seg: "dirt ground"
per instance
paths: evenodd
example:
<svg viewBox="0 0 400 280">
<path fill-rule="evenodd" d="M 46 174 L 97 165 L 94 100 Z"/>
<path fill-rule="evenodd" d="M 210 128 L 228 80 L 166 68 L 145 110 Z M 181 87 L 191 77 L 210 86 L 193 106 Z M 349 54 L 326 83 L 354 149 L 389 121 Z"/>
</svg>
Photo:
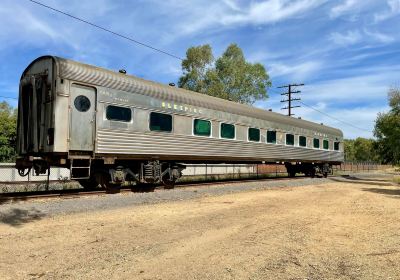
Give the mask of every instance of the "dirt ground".
<svg viewBox="0 0 400 280">
<path fill-rule="evenodd" d="M 205 197 L 184 201 L 163 203 L 126 208 L 34 219 L 22 224 L 0 224 L 0 279 L 231 279 L 400 279 L 400 188 L 382 179 L 363 179 L 309 186 L 281 188 Z"/>
</svg>

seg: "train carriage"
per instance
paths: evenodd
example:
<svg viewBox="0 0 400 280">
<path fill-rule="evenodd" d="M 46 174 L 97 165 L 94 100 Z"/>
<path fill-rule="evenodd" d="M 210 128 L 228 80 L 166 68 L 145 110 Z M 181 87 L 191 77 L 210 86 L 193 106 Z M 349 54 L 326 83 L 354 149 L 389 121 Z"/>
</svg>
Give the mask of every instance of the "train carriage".
<svg viewBox="0 0 400 280">
<path fill-rule="evenodd" d="M 18 113 L 17 160 L 16 167 L 22 176 L 32 168 L 39 174 L 44 174 L 51 165 L 70 168 L 72 179 L 77 179 L 86 189 L 100 185 L 107 188 L 119 185 L 126 181 L 135 181 L 139 184 L 163 183 L 167 187 L 172 187 L 187 163 L 284 163 L 292 176 L 300 172 L 312 176 L 319 172 L 326 176 L 331 170 L 331 166 L 343 162 L 343 135 L 340 130 L 319 124 L 186 90 L 145 80 L 129 75 L 53 56 L 44 56 L 36 59 L 23 72 L 20 83 Z"/>
</svg>

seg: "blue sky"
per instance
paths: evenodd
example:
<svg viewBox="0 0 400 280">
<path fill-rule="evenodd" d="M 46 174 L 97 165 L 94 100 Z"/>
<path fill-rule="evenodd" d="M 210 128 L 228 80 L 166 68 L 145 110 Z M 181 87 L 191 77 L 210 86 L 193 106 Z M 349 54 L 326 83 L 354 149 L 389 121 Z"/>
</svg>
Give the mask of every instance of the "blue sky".
<svg viewBox="0 0 400 280">
<path fill-rule="evenodd" d="M 387 111 L 387 91 L 389 87 L 400 85 L 400 0 L 340 0 L 336 1 L 316 0 L 269 0 L 263 1 L 219 0 L 170 0 L 141 0 L 133 1 L 113 0 L 79 1 L 41 0 L 46 4 L 147 43 L 184 58 L 187 47 L 203 44 L 211 44 L 215 56 L 219 56 L 230 43 L 236 43 L 243 49 L 247 60 L 264 64 L 273 82 L 269 100 L 257 102 L 255 106 L 280 112 L 281 100 L 277 86 L 289 83 L 304 83 L 302 98 L 304 103 L 363 129 L 357 129 L 337 121 L 306 107 L 295 109 L 296 116 L 340 128 L 347 138 L 371 137 L 377 113 Z M 134 44 L 38 6 L 26 0 L 3 0 L 0 9 L 0 96 L 17 97 L 18 83 L 21 73 L 30 61 L 41 55 L 51 54 L 115 70 L 123 68 L 133 75 L 163 83 L 176 82 L 181 72 L 180 61 Z M 15 106 L 16 100 L 7 100 Z"/>
</svg>

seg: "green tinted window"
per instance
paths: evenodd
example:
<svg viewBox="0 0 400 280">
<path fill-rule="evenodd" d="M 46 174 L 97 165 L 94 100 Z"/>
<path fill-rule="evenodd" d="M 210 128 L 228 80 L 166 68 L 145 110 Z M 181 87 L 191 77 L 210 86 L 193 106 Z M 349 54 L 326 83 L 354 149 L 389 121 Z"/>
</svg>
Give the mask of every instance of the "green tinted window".
<svg viewBox="0 0 400 280">
<path fill-rule="evenodd" d="M 286 145 L 292 145 L 293 147 L 294 143 L 294 135 L 292 134 L 286 134 Z"/>
<path fill-rule="evenodd" d="M 271 143 L 275 144 L 276 142 L 276 131 L 267 131 L 267 143 Z"/>
<path fill-rule="evenodd" d="M 313 146 L 314 148 L 318 148 L 319 150 L 320 146 L 320 140 L 316 138 L 314 138 L 313 142 Z"/>
<path fill-rule="evenodd" d="M 307 145 L 307 138 L 304 136 L 299 136 L 299 146 L 302 147 L 306 147 Z"/>
<path fill-rule="evenodd" d="M 340 142 L 334 142 L 334 149 L 335 151 L 339 151 L 340 149 Z"/>
<path fill-rule="evenodd" d="M 154 131 L 158 131 L 171 132 L 172 130 L 172 117 L 171 115 L 153 112 L 151 112 L 150 115 L 150 130 Z"/>
<path fill-rule="evenodd" d="M 211 122 L 209 121 L 197 119 L 195 119 L 194 122 L 193 131 L 194 135 L 203 136 L 210 136 L 211 134 Z"/>
<path fill-rule="evenodd" d="M 249 128 L 248 131 L 248 140 L 251 141 L 259 142 L 260 140 L 260 130 L 256 128 Z"/>
<path fill-rule="evenodd" d="M 329 141 L 328 140 L 324 140 L 323 143 L 323 148 L 327 150 L 328 148 L 329 150 Z"/>
<path fill-rule="evenodd" d="M 222 123 L 221 126 L 221 138 L 234 139 L 235 137 L 235 126 L 231 124 Z"/>
<path fill-rule="evenodd" d="M 132 117 L 132 112 L 130 108 L 116 106 L 110 105 L 106 107 L 106 117 L 108 120 L 119 121 L 127 122 L 131 121 Z"/>
</svg>

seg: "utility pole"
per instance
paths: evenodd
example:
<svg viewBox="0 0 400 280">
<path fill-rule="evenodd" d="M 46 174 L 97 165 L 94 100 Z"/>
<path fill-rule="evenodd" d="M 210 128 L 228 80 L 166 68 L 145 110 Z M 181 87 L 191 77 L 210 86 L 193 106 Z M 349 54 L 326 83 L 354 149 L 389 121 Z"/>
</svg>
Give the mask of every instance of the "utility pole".
<svg viewBox="0 0 400 280">
<path fill-rule="evenodd" d="M 302 107 L 300 106 L 293 106 L 292 103 L 294 101 L 298 101 L 302 99 L 300 98 L 293 98 L 292 95 L 293 94 L 301 93 L 302 92 L 298 90 L 296 91 L 292 91 L 293 87 L 304 86 L 304 84 L 289 84 L 287 85 L 286 85 L 278 87 L 279 88 L 288 88 L 288 92 L 282 93 L 281 95 L 286 97 L 287 95 L 287 99 L 285 99 L 281 100 L 282 104 L 284 102 L 288 102 L 288 106 L 281 108 L 283 110 L 288 110 L 288 116 L 292 116 L 295 114 L 292 114 L 292 109 L 295 108 Z"/>
</svg>

